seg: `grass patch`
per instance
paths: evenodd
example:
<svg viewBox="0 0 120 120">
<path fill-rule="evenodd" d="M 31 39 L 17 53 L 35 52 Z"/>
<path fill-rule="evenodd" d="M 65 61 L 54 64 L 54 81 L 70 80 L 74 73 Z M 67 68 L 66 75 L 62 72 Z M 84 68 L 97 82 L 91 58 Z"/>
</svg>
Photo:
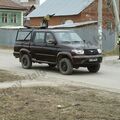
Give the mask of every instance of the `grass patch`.
<svg viewBox="0 0 120 120">
<path fill-rule="evenodd" d="M 110 51 L 104 52 L 103 53 L 104 56 L 112 56 L 120 54 L 119 53 L 119 48 L 118 47 L 114 48 L 114 49 Z"/>
<path fill-rule="evenodd" d="M 0 90 L 0 96 L 1 94 L 0 101 L 0 119 L 3 120 L 55 120 L 119 120 L 120 118 L 120 94 L 118 94 L 107 92 L 91 89 L 80 87 L 82 88 L 70 87 L 55 88 L 51 87 L 38 87 L 34 88 L 20 88 L 14 89 L 16 88 L 11 88 L 3 90 Z"/>
<path fill-rule="evenodd" d="M 13 50 L 14 47 L 13 46 L 1 45 L 0 44 L 0 49 Z"/>
<path fill-rule="evenodd" d="M 8 71 L 4 70 L 0 70 L 0 82 L 11 81 L 18 80 L 22 80 L 23 77 L 22 77 L 18 75 L 13 74 Z"/>
</svg>

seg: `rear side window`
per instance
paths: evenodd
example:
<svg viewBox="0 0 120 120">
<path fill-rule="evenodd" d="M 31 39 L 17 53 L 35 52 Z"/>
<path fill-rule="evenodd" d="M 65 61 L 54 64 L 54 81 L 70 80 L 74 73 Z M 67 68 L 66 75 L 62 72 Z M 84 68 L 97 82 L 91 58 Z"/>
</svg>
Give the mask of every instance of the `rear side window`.
<svg viewBox="0 0 120 120">
<path fill-rule="evenodd" d="M 18 32 L 17 40 L 30 40 L 31 38 L 31 31 L 22 31 Z"/>
<path fill-rule="evenodd" d="M 45 33 L 43 32 L 36 32 L 35 38 L 34 42 L 37 43 L 45 43 Z"/>
</svg>

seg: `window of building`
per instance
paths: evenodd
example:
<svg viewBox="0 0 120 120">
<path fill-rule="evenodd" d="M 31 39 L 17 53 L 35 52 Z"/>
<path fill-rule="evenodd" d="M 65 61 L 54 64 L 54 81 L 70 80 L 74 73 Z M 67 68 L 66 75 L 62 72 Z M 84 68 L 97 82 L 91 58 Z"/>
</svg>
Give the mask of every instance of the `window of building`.
<svg viewBox="0 0 120 120">
<path fill-rule="evenodd" d="M 62 24 L 70 24 L 74 23 L 74 21 L 69 19 L 63 19 L 61 23 Z"/>
<path fill-rule="evenodd" d="M 11 23 L 17 23 L 17 15 L 16 14 L 12 14 L 11 17 Z"/>
<path fill-rule="evenodd" d="M 2 13 L 2 23 L 7 23 L 8 21 L 8 17 L 7 13 Z"/>
<path fill-rule="evenodd" d="M 110 7 L 111 5 L 111 0 L 107 0 L 107 7 Z"/>
</svg>

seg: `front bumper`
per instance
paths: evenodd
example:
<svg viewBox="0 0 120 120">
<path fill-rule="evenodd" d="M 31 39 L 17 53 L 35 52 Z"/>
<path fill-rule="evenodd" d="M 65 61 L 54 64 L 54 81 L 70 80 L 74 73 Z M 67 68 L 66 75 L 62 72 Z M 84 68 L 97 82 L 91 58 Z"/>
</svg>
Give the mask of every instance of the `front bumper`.
<svg viewBox="0 0 120 120">
<path fill-rule="evenodd" d="M 13 56 L 16 58 L 19 58 L 20 56 L 19 52 L 13 52 Z"/>
<path fill-rule="evenodd" d="M 84 55 L 80 56 L 73 56 L 72 60 L 73 58 L 73 65 L 82 66 L 87 66 L 93 64 L 97 64 L 102 62 L 102 55 Z"/>
</svg>

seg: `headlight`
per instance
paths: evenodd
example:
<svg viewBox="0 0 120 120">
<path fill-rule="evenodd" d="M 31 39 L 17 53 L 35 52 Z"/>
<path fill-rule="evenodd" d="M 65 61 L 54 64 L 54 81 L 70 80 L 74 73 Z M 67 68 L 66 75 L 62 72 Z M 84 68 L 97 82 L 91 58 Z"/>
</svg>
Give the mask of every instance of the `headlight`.
<svg viewBox="0 0 120 120">
<path fill-rule="evenodd" d="M 84 50 L 80 50 L 74 49 L 71 51 L 76 54 L 84 54 Z"/>
<path fill-rule="evenodd" d="M 102 52 L 102 50 L 101 49 L 97 49 L 99 54 L 103 53 Z"/>
</svg>

